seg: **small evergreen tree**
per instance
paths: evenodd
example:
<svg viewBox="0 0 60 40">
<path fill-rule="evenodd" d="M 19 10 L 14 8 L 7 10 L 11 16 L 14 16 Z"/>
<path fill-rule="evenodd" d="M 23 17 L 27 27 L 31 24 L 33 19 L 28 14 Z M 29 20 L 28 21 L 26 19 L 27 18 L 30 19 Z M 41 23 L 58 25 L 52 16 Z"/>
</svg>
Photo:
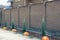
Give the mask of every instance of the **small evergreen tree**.
<svg viewBox="0 0 60 40">
<path fill-rule="evenodd" d="M 23 24 L 23 32 L 26 32 L 26 22 L 24 17 Z"/>
<path fill-rule="evenodd" d="M 7 27 L 7 22 L 5 20 L 4 27 Z"/>
<path fill-rule="evenodd" d="M 0 27 L 2 23 L 2 11 L 0 11 Z"/>
<path fill-rule="evenodd" d="M 41 28 L 42 36 L 45 36 L 46 35 L 45 30 L 46 32 L 46 23 L 44 17 L 42 20 L 42 27 Z"/>
<path fill-rule="evenodd" d="M 15 29 L 15 26 L 13 18 L 11 22 L 12 29 Z"/>
</svg>

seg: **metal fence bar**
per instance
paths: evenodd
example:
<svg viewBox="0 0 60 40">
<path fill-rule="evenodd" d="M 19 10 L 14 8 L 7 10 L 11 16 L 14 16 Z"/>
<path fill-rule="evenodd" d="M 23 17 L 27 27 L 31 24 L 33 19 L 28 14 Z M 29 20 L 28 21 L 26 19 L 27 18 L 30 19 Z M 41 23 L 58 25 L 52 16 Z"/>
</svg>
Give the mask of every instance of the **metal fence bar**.
<svg viewBox="0 0 60 40">
<path fill-rule="evenodd" d="M 18 6 L 18 27 L 20 27 L 20 8 Z"/>
<path fill-rule="evenodd" d="M 10 9 L 10 26 L 11 24 L 11 13 L 12 9 Z"/>
<path fill-rule="evenodd" d="M 29 27 L 28 30 L 31 26 L 31 7 L 32 6 L 28 5 L 28 9 L 29 19 Z"/>
</svg>

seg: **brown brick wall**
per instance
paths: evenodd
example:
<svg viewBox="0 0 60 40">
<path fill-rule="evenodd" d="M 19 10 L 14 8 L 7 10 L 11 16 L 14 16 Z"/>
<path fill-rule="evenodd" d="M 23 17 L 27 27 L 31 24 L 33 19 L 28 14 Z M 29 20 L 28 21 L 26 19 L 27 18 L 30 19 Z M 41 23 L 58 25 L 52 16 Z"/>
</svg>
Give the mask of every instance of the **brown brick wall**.
<svg viewBox="0 0 60 40">
<path fill-rule="evenodd" d="M 60 1 L 55 2 L 57 1 L 49 3 L 47 5 L 47 27 L 50 31 L 51 29 L 54 30 L 52 29 L 56 30 L 60 30 L 60 27 L 59 29 L 60 25 L 60 21 L 59 23 L 60 19 L 60 15 L 59 17 L 60 13 Z M 43 13 L 44 16 L 44 6 L 41 4 L 37 5 L 35 5 L 31 6 L 31 27 L 40 28 L 41 24 L 41 18 Z M 20 25 L 22 26 L 23 19 L 26 18 L 26 22 L 27 24 L 26 23 L 27 27 L 29 25 L 29 21 L 28 23 L 29 19 L 28 14 L 29 16 L 28 11 L 28 7 L 23 7 L 21 8 L 20 9 Z M 18 25 L 18 16 L 17 9 L 14 9 L 14 12 L 12 9 L 12 16 L 11 17 L 15 19 L 15 24 Z M 5 14 L 6 12 L 5 16 L 6 14 L 6 19 L 9 23 L 10 20 L 9 17 L 10 19 L 10 14 L 9 10 L 6 10 Z M 16 3 L 16 5 L 17 5 L 17 4 Z M 8 14 L 7 15 L 7 13 L 8 13 Z"/>
<path fill-rule="evenodd" d="M 59 2 L 57 1 L 58 2 L 48 3 L 47 10 L 47 28 L 49 29 L 56 30 L 60 30 L 60 21 L 59 23 L 60 19 L 60 7 L 59 9 L 60 5 L 60 0 Z"/>
<path fill-rule="evenodd" d="M 6 20 L 9 25 L 10 23 L 10 10 L 5 10 L 5 20 Z"/>
</svg>

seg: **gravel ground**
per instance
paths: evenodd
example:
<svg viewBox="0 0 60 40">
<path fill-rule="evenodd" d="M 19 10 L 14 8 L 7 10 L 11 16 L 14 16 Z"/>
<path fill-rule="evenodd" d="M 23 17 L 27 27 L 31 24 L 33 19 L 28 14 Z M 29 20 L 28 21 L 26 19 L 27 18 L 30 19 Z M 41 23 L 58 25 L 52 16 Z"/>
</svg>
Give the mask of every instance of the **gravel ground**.
<svg viewBox="0 0 60 40">
<path fill-rule="evenodd" d="M 20 34 L 9 31 L 1 29 L 0 30 L 0 40 L 40 40 L 40 39 L 35 37 L 31 38 L 27 36 L 25 36 L 22 34 Z"/>
</svg>

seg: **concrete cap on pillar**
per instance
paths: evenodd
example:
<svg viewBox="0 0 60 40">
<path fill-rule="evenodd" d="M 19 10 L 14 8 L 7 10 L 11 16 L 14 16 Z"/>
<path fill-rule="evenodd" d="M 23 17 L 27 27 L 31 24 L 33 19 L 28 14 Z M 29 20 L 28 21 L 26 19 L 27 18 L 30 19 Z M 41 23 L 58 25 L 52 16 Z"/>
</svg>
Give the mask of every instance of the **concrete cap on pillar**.
<svg viewBox="0 0 60 40">
<path fill-rule="evenodd" d="M 52 0 L 46 0 L 49 1 L 54 1 Z"/>
</svg>

